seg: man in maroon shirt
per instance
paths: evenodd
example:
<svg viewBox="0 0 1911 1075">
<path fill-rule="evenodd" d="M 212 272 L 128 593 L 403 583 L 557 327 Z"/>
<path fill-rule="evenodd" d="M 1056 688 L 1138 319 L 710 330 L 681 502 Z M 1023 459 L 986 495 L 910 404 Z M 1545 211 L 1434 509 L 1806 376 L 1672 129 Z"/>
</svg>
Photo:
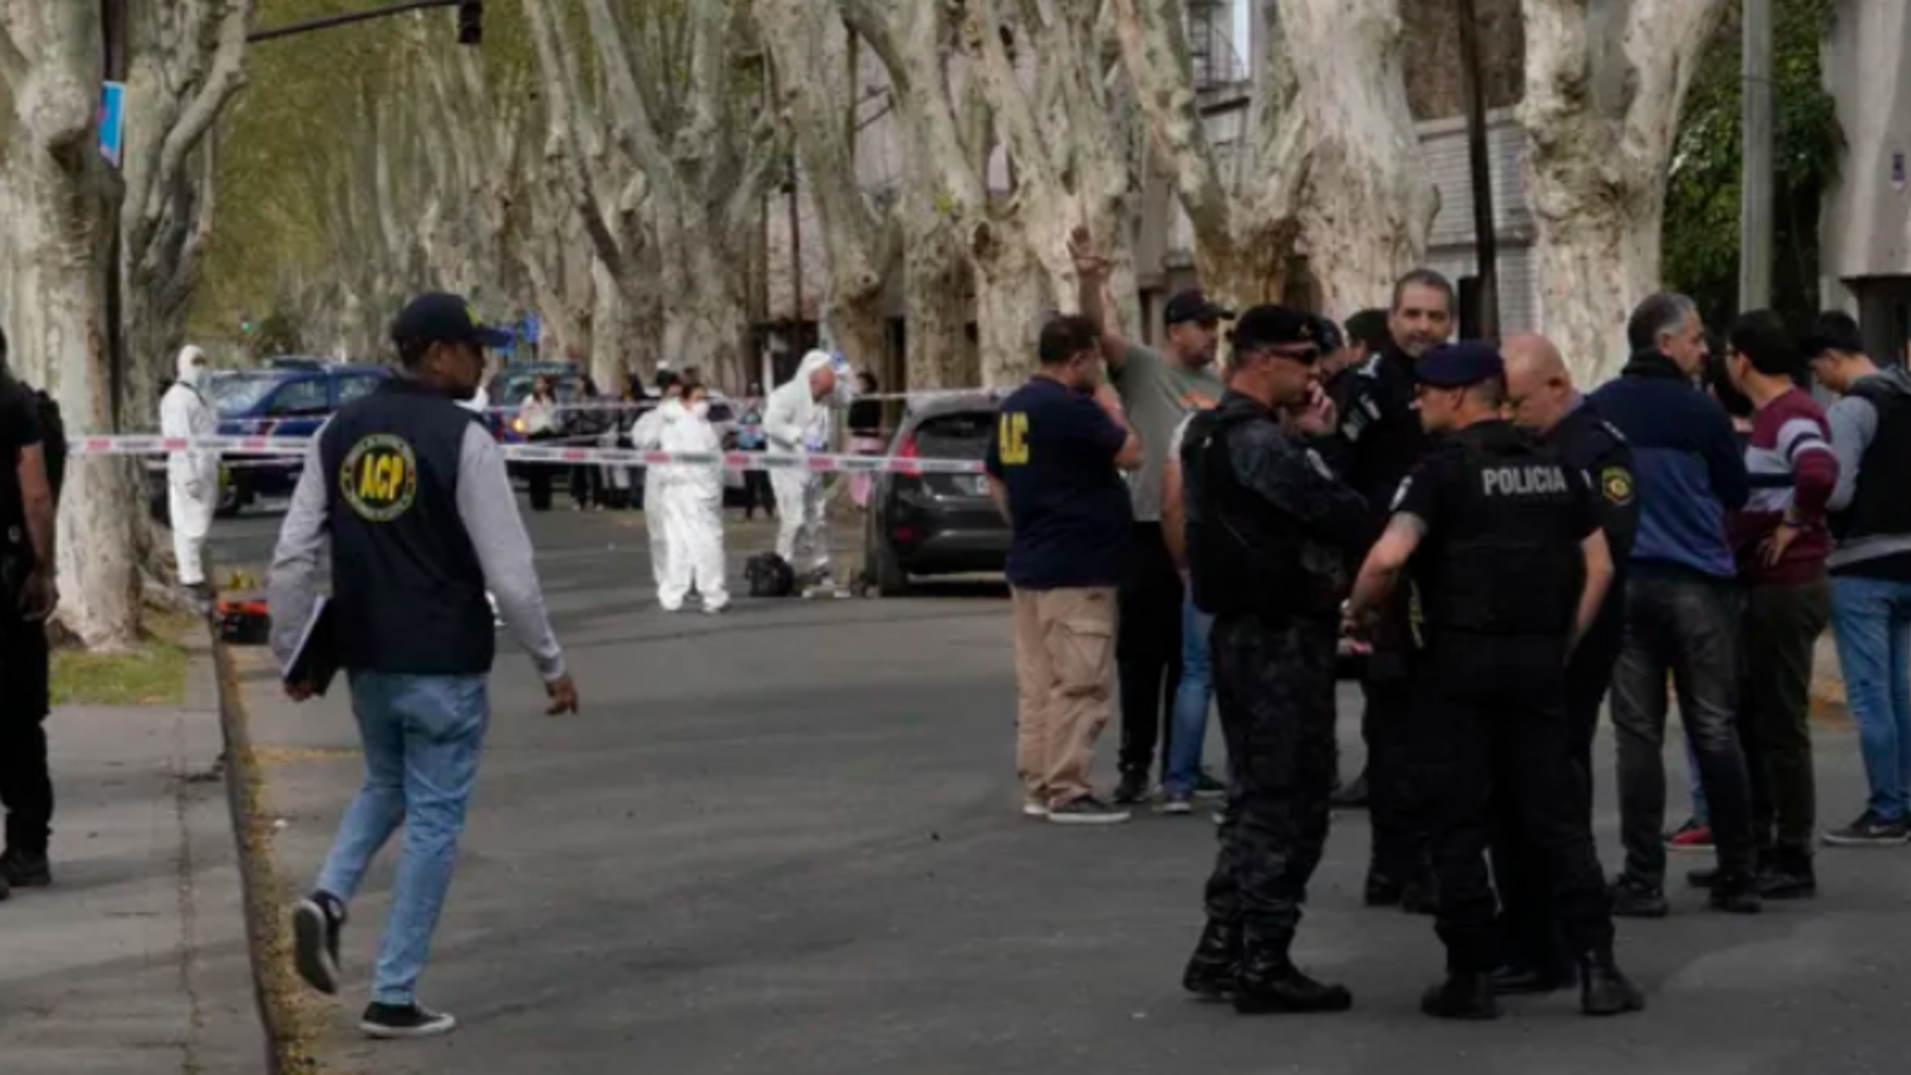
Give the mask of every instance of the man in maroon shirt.
<svg viewBox="0 0 1911 1075">
<path fill-rule="evenodd" d="M 1826 562 L 1831 546 L 1825 512 L 1837 482 L 1838 464 L 1823 409 L 1796 383 L 1805 371 L 1804 357 L 1777 316 L 1767 310 L 1743 314 L 1731 332 L 1729 369 L 1733 382 L 1756 407 L 1744 457 L 1752 491 L 1745 508 L 1732 514 L 1727 526 L 1746 593 L 1740 731 L 1750 772 L 1761 894 L 1768 899 L 1809 897 L 1816 891 L 1812 859 L 1815 819 L 1815 795 L 1808 709 L 1814 644 L 1829 622 L 1831 595 Z"/>
</svg>

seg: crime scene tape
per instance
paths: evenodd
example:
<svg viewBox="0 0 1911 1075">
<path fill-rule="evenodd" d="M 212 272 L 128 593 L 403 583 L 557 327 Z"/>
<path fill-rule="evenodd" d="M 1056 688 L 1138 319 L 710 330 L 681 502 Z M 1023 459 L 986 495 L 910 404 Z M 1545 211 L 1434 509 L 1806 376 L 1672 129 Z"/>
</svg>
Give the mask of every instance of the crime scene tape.
<svg viewBox="0 0 1911 1075">
<path fill-rule="evenodd" d="M 734 471 L 800 470 L 815 473 L 984 474 L 982 461 L 912 457 L 731 451 L 715 453 L 694 453 L 647 449 L 555 447 L 540 445 L 499 445 L 506 460 L 533 463 L 645 466 L 661 465 L 718 466 Z M 303 455 L 310 449 L 310 438 L 217 436 L 186 438 L 128 435 L 80 436 L 69 438 L 69 455 L 139 456 L 194 451 L 243 456 L 276 456 Z"/>
</svg>

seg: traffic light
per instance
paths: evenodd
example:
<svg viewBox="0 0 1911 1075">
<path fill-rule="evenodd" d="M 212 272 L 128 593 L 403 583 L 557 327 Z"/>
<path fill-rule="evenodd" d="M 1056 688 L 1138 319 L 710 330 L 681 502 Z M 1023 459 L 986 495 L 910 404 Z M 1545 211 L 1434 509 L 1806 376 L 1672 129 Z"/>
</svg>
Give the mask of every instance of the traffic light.
<svg viewBox="0 0 1911 1075">
<path fill-rule="evenodd" d="M 462 0 L 457 6 L 458 44 L 476 46 L 482 43 L 483 0 Z"/>
</svg>

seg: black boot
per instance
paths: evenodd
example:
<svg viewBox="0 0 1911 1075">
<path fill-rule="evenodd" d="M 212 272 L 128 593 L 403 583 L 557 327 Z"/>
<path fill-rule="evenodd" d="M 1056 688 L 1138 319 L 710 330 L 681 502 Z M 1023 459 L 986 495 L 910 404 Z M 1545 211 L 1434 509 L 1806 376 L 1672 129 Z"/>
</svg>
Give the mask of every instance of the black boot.
<svg viewBox="0 0 1911 1075">
<path fill-rule="evenodd" d="M 1709 894 L 1709 905 L 1712 909 L 1737 914 L 1756 914 L 1762 911 L 1758 877 L 1748 874 L 1732 874 L 1721 872 L 1714 881 Z"/>
<path fill-rule="evenodd" d="M 1520 962 L 1510 962 L 1488 976 L 1495 995 L 1524 995 L 1549 993 L 1571 987 L 1576 981 L 1575 973 L 1570 966 L 1541 966 Z"/>
<path fill-rule="evenodd" d="M 1643 994 L 1618 968 L 1610 952 L 1585 955 L 1580 962 L 1581 994 L 1582 1013 L 1589 1016 L 1611 1016 L 1644 1010 Z"/>
<path fill-rule="evenodd" d="M 1235 1010 L 1242 1014 L 1318 1013 L 1345 1011 L 1351 1007 L 1351 993 L 1343 987 L 1318 982 L 1299 971 L 1288 958 L 1285 951 L 1257 950 L 1250 945 L 1244 953 L 1233 999 Z"/>
<path fill-rule="evenodd" d="M 48 858 L 44 852 L 33 853 L 9 850 L 0 859 L 0 879 L 12 888 L 42 888 L 53 883 Z"/>
<path fill-rule="evenodd" d="M 1807 852 L 1788 849 L 1774 854 L 1758 877 L 1758 891 L 1763 899 L 1796 899 L 1813 897 L 1817 894 L 1815 872 L 1811 855 Z"/>
<path fill-rule="evenodd" d="M 1451 971 L 1444 982 L 1428 989 L 1422 1000 L 1422 1013 L 1439 1018 L 1465 1020 L 1488 1020 L 1498 1018 L 1501 1013 L 1494 995 L 1490 976 L 1484 973 Z"/>
<path fill-rule="evenodd" d="M 1183 984 L 1187 991 L 1205 1000 L 1226 1000 L 1234 994 L 1241 956 L 1242 936 L 1240 927 L 1227 925 L 1210 920 L 1205 927 L 1195 950 L 1191 956 L 1184 971 Z"/>
</svg>

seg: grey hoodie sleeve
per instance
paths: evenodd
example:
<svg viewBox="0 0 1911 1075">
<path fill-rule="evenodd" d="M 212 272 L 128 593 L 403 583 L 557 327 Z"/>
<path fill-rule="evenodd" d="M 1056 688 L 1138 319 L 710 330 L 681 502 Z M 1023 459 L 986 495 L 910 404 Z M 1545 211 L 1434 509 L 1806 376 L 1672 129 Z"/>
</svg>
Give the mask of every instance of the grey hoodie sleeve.
<svg viewBox="0 0 1911 1075">
<path fill-rule="evenodd" d="M 291 504 L 281 528 L 268 577 L 268 605 L 271 625 L 269 642 L 275 658 L 282 669 L 289 665 L 318 599 L 321 582 L 321 560 L 329 541 L 327 514 L 329 493 L 320 456 L 322 429 L 313 434 Z"/>
<path fill-rule="evenodd" d="M 1877 411 L 1871 402 L 1861 397 L 1848 395 L 1834 403 L 1827 414 L 1834 452 L 1838 461 L 1838 475 L 1836 485 L 1827 506 L 1830 511 L 1842 511 L 1848 508 L 1854 495 L 1862 458 L 1876 434 L 1878 425 Z"/>
<path fill-rule="evenodd" d="M 475 422 L 467 428 L 461 452 L 456 505 L 498 609 L 517 642 L 529 652 L 545 682 L 555 681 L 567 674 L 562 652 L 551 628 L 534 565 L 533 550 L 520 515 L 502 456 L 493 437 Z"/>
</svg>

